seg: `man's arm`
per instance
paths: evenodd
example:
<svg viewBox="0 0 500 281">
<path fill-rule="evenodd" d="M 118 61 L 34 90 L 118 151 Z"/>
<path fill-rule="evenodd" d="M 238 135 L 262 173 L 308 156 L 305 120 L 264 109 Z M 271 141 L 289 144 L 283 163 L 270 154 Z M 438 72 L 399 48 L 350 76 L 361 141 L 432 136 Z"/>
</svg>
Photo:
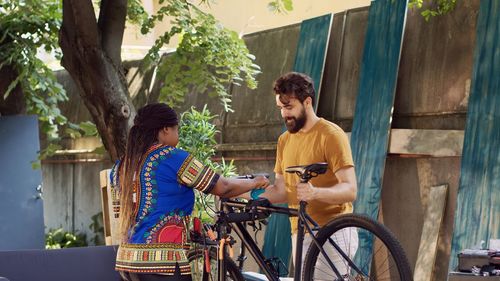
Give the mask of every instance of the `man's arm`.
<svg viewBox="0 0 500 281">
<path fill-rule="evenodd" d="M 287 198 L 285 184 L 284 180 L 283 175 L 279 174 L 275 174 L 275 180 L 274 185 L 271 185 L 266 188 L 265 192 L 260 195 L 259 194 L 259 198 L 264 198 L 268 199 L 271 203 L 285 203 L 287 202 Z M 250 192 L 246 192 L 248 193 L 243 194 L 237 197 L 243 198 L 248 200 L 252 199 L 250 196 Z"/>
<path fill-rule="evenodd" d="M 310 183 L 301 183 L 297 184 L 297 196 L 299 200 L 309 201 L 314 200 L 320 200 L 318 201 L 334 204 L 340 204 L 356 200 L 357 188 L 355 171 L 354 167 L 345 167 L 347 168 L 342 168 L 335 173 L 335 175 L 339 181 L 336 185 L 329 187 L 323 187 L 321 188 L 315 187 Z"/>
</svg>

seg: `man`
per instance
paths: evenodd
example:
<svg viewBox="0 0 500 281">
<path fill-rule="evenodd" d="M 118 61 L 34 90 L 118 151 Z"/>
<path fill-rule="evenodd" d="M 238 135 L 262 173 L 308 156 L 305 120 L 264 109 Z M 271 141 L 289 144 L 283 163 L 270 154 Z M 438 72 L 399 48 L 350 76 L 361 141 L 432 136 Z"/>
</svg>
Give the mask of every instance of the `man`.
<svg viewBox="0 0 500 281">
<path fill-rule="evenodd" d="M 354 165 L 348 138 L 344 131 L 337 125 L 317 116 L 313 109 L 315 93 L 312 79 L 304 74 L 292 72 L 284 75 L 275 81 L 274 90 L 276 97 L 276 104 L 288 130 L 279 137 L 277 148 L 277 158 L 275 166 L 275 185 L 267 188 L 265 192 L 258 197 L 265 197 L 272 203 L 288 203 L 291 208 L 298 208 L 299 200 L 308 201 L 307 212 L 321 227 L 339 214 L 352 213 L 352 203 L 356 198 L 357 186 Z M 311 164 L 318 162 L 328 162 L 327 172 L 312 179 L 307 183 L 300 183 L 297 175 L 284 172 L 286 168 L 290 166 Z M 293 254 L 295 254 L 297 223 L 297 218 L 291 218 Z M 350 242 L 350 248 L 345 250 L 351 253 L 356 251 L 357 245 L 357 234 Z M 306 234 L 303 250 L 303 260 L 312 238 Z M 344 244 L 348 242 L 340 242 Z"/>
</svg>

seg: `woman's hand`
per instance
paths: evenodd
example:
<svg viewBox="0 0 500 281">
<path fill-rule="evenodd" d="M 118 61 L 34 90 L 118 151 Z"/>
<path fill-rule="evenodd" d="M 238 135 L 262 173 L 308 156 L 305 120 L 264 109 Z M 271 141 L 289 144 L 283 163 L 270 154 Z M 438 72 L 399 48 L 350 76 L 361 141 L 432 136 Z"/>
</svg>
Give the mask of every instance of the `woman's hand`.
<svg viewBox="0 0 500 281">
<path fill-rule="evenodd" d="M 253 180 L 255 184 L 254 187 L 255 188 L 265 188 L 270 185 L 269 179 L 264 176 L 256 176 Z"/>
<path fill-rule="evenodd" d="M 260 175 L 255 177 L 251 179 L 231 178 L 220 177 L 211 193 L 218 196 L 225 198 L 229 198 L 237 196 L 249 191 L 253 189 L 259 189 L 266 188 L 269 184 L 269 180 L 264 176 Z"/>
</svg>

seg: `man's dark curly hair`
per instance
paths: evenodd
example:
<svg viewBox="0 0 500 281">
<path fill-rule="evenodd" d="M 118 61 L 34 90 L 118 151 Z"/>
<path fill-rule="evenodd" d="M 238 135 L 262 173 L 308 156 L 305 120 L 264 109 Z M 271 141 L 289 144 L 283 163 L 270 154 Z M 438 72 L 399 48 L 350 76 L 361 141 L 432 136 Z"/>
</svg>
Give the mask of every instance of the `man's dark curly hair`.
<svg viewBox="0 0 500 281">
<path fill-rule="evenodd" d="M 279 98 L 282 103 L 287 104 L 289 103 L 290 98 L 297 98 L 302 104 L 307 97 L 311 97 L 312 101 L 312 104 L 314 104 L 315 95 L 315 91 L 313 81 L 310 77 L 302 73 L 294 72 L 290 72 L 283 75 L 274 82 L 273 89 L 276 95 L 279 95 Z"/>
</svg>

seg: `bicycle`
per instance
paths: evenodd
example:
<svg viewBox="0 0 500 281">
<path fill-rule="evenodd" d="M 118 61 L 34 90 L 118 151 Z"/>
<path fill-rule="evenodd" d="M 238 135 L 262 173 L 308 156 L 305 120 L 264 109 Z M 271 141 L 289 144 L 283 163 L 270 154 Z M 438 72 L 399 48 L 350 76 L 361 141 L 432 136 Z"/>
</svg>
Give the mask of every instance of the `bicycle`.
<svg viewBox="0 0 500 281">
<path fill-rule="evenodd" d="M 298 209 L 280 207 L 271 205 L 267 199 L 261 198 L 244 203 L 235 200 L 221 199 L 220 206 L 215 225 L 216 238 L 210 239 L 203 234 L 200 241 L 194 241 L 203 247 L 203 256 L 206 263 L 216 264 L 216 276 L 211 276 L 204 267 L 204 280 L 217 280 L 221 281 L 230 280 L 245 280 L 239 268 L 229 256 L 234 242 L 230 235 L 234 231 L 255 260 L 261 270 L 268 279 L 274 281 L 279 280 L 280 274 L 276 261 L 266 259 L 243 223 L 254 221 L 264 220 L 272 213 L 284 214 L 298 217 L 298 225 L 296 255 L 296 261 L 302 261 L 302 246 L 306 231 L 312 241 L 305 257 L 303 271 L 301 262 L 296 263 L 294 277 L 295 281 L 324 280 L 377 280 L 386 279 L 393 280 L 412 281 L 411 269 L 403 249 L 392 233 L 384 226 L 378 222 L 366 216 L 357 214 L 350 214 L 340 215 L 321 228 L 306 212 L 307 202 L 301 201 Z M 317 163 L 309 165 L 288 167 L 285 172 L 296 173 L 300 178 L 301 182 L 307 182 L 312 178 L 326 172 L 327 163 Z M 200 252 L 194 251 L 191 259 L 200 258 Z M 357 240 L 358 246 L 354 247 Z"/>
</svg>

